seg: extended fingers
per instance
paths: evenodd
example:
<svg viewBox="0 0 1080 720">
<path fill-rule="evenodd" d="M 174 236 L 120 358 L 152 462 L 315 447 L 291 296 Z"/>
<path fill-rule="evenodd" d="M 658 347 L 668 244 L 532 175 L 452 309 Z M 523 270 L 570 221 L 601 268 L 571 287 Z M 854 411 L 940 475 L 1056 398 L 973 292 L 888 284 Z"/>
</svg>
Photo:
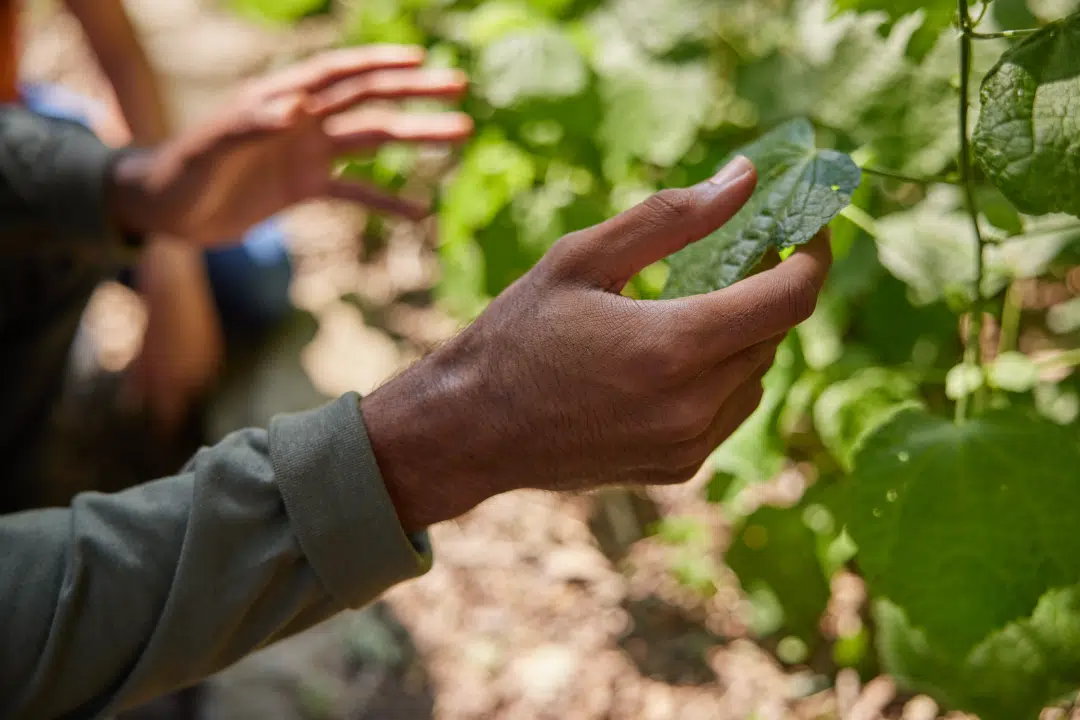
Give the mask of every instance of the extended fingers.
<svg viewBox="0 0 1080 720">
<path fill-rule="evenodd" d="M 315 93 L 335 83 L 376 71 L 389 69 L 418 67 L 425 60 L 424 48 L 402 45 L 370 45 L 362 47 L 341 49 L 325 52 L 270 75 L 254 83 L 250 88 L 256 93 L 270 95 L 286 93 Z"/>
<path fill-rule="evenodd" d="M 388 142 L 417 142 L 440 143 L 461 142 L 468 138 L 473 128 L 473 121 L 467 114 L 455 112 L 433 113 L 412 113 L 386 108 L 366 108 L 336 115 L 326 119 L 324 126 L 335 154 L 344 154 L 373 148 Z"/>
<path fill-rule="evenodd" d="M 417 98 L 453 99 L 461 96 L 467 88 L 467 78 L 461 71 L 446 69 L 416 68 L 381 70 L 343 79 L 333 83 L 314 95 L 312 103 L 314 112 L 321 117 L 332 115 L 346 110 L 360 103 L 375 100 L 395 100 Z"/>
</svg>

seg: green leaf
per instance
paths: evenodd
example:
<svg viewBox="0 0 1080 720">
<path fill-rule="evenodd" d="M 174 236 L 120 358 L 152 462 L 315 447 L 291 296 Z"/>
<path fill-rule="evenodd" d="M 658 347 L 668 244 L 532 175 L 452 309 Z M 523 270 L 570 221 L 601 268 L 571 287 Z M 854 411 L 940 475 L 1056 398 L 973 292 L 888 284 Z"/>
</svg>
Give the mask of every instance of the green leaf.
<svg viewBox="0 0 1080 720">
<path fill-rule="evenodd" d="M 578 95 L 586 89 L 589 78 L 586 62 L 572 39 L 558 28 L 539 27 L 506 34 L 484 48 L 478 61 L 477 80 L 478 91 L 496 108 L 509 108 L 529 101 L 565 99 Z"/>
<path fill-rule="evenodd" d="M 664 55 L 684 44 L 703 40 L 709 32 L 709 18 L 718 12 L 717 5 L 710 0 L 613 0 L 609 4 L 613 14 L 627 34 L 642 48 L 655 55 Z"/>
<path fill-rule="evenodd" d="M 1004 54 L 999 63 L 984 80 L 981 93 L 983 107 L 974 137 L 976 159 L 989 178 L 1022 212 L 1034 215 L 1058 212 L 1080 215 L 1080 102 L 1080 18 L 1079 14 L 1048 26 Z"/>
<path fill-rule="evenodd" d="M 746 276 L 771 248 L 780 249 L 806 243 L 848 204 L 861 179 L 860 170 L 847 155 L 831 150 L 815 149 L 813 127 L 808 120 L 800 119 L 786 123 L 736 152 L 750 158 L 758 170 L 758 187 L 750 200 L 731 221 L 708 237 L 670 257 L 671 273 L 663 297 L 672 298 L 703 293 L 729 286 Z"/>
<path fill-rule="evenodd" d="M 876 240 L 882 265 L 897 278 L 905 282 L 912 289 L 912 301 L 919 306 L 945 299 L 959 298 L 966 302 L 972 300 L 975 275 L 976 241 L 969 216 L 954 207 L 958 197 L 952 188 L 934 188 L 925 200 L 913 209 L 888 215 L 876 223 Z"/>
<path fill-rule="evenodd" d="M 232 5 L 240 12 L 274 22 L 294 22 L 306 16 L 320 11 L 326 8 L 329 4 L 328 0 L 232 0 Z"/>
<path fill-rule="evenodd" d="M 991 633 L 1031 615 L 1043 594 L 1050 588 L 1070 586 L 1080 578 L 1080 543 L 1075 532 L 1080 520 L 1080 481 L 1076 481 L 1076 468 L 1080 466 L 1080 448 L 1073 432 L 1020 410 L 996 411 L 958 425 L 915 409 L 899 413 L 864 442 L 848 485 L 848 529 L 859 550 L 859 561 L 873 596 L 893 601 L 934 643 L 943 657 L 959 661 Z"/>
<path fill-rule="evenodd" d="M 804 520 L 804 504 L 788 508 L 763 507 L 747 517 L 736 534 L 726 554 L 726 563 L 736 574 L 745 590 L 752 595 L 766 589 L 776 598 L 781 614 L 770 623 L 754 623 L 763 634 L 770 634 L 782 628 L 786 633 L 795 635 L 808 644 L 816 644 L 820 639 L 819 622 L 829 600 L 830 589 L 816 554 L 817 535 Z"/>
<path fill-rule="evenodd" d="M 802 371 L 804 365 L 795 350 L 795 338 L 789 335 L 780 346 L 773 366 L 763 378 L 764 395 L 761 403 L 750 417 L 709 459 L 710 468 L 720 476 L 732 476 L 734 480 L 727 489 L 727 497 L 734 497 L 741 488 L 749 484 L 768 481 L 781 470 L 786 462 L 785 446 L 778 434 L 777 422 L 789 391 Z"/>
<path fill-rule="evenodd" d="M 711 99 L 715 94 L 711 71 L 705 63 L 671 63 L 652 60 L 640 60 L 615 69 L 607 65 L 601 73 L 599 88 L 605 111 L 598 138 L 605 148 L 611 167 L 619 168 L 632 158 L 639 158 L 651 164 L 663 167 L 673 167 L 693 146 L 704 123 Z"/>
<path fill-rule="evenodd" d="M 843 467 L 851 469 L 855 454 L 862 440 L 899 410 L 910 406 L 917 396 L 917 384 L 905 374 L 884 368 L 872 367 L 860 371 L 848 379 L 831 385 L 819 397 L 814 406 L 814 423 L 822 442 Z"/>
<path fill-rule="evenodd" d="M 836 0 L 836 9 L 840 11 L 850 10 L 863 12 L 872 11 L 883 11 L 889 14 L 890 18 L 895 20 L 903 16 L 918 12 L 925 12 L 927 29 L 937 32 L 948 26 L 952 21 L 956 13 L 956 2 L 952 0 Z"/>
<path fill-rule="evenodd" d="M 990 634 L 958 662 L 941 651 L 930 634 L 913 627 L 901 608 L 888 601 L 879 601 L 874 608 L 879 647 L 886 667 L 899 681 L 911 689 L 927 693 L 952 708 L 976 713 L 984 720 L 1020 720 L 1037 718 L 1044 707 L 1059 702 L 1080 686 L 1080 585 L 1049 591 L 1041 597 L 1032 614 Z"/>
<path fill-rule="evenodd" d="M 939 186 L 930 190 L 925 200 L 912 209 L 887 215 L 876 223 L 876 240 L 882 265 L 911 288 L 913 301 L 920 306 L 946 299 L 959 308 L 974 299 L 975 255 L 976 240 L 969 215 L 962 207 L 963 200 L 959 188 Z M 1040 218 L 1022 217 L 1024 234 L 1008 237 L 987 222 L 980 222 L 985 237 L 995 241 L 985 246 L 982 291 L 987 298 L 1000 292 L 1010 280 L 1038 277 L 1046 271 L 1066 247 L 1079 238 L 1076 222 L 1066 216 L 1047 216 Z"/>
</svg>

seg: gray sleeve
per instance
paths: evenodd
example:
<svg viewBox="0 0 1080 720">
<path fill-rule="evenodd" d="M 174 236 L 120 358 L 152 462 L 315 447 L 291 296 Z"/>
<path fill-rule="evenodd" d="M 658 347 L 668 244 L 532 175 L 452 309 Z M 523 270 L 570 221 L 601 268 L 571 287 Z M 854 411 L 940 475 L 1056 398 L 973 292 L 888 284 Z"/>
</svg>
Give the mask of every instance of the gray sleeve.
<svg viewBox="0 0 1080 720">
<path fill-rule="evenodd" d="M 431 564 L 425 536 L 411 541 L 401 527 L 379 473 L 363 424 L 357 395 L 350 394 L 319 410 L 275 419 L 269 431 L 247 430 L 233 434 L 217 446 L 200 451 L 181 474 L 114 495 L 83 494 L 68 508 L 31 512 L 0 518 L 0 718 L 88 717 L 113 712 L 191 683 L 229 665 L 254 650 L 302 630 L 345 608 L 362 606 L 394 584 L 422 574 Z"/>
<path fill-rule="evenodd" d="M 0 225 L 2 241 L 25 240 L 27 236 L 88 239 L 104 243 L 113 239 L 109 231 L 107 176 L 120 151 L 108 148 L 88 129 L 74 122 L 43 117 L 17 105 L 2 105 L 0 109 Z"/>
</svg>

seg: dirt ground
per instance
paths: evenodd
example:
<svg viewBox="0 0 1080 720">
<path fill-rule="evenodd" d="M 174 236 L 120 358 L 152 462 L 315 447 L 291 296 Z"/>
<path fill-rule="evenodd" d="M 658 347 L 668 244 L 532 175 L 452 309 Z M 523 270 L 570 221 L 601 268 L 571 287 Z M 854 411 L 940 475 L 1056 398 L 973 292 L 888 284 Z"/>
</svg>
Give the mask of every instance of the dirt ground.
<svg viewBox="0 0 1080 720">
<path fill-rule="evenodd" d="M 746 602 L 733 578 L 720 567 L 718 593 L 706 601 L 678 585 L 667 573 L 667 550 L 650 539 L 636 541 L 642 518 L 670 512 L 705 517 L 715 529 L 717 563 L 728 533 L 724 518 L 689 486 L 632 499 L 616 493 L 571 498 L 524 492 L 492 500 L 458 521 L 433 528 L 436 564 L 428 576 L 395 589 L 373 608 L 347 614 L 251 658 L 211 681 L 199 714 L 206 719 L 263 718 L 419 719 L 528 718 L 659 720 L 679 718 L 756 719 L 816 718 L 932 720 L 938 709 L 925 697 L 898 704 L 892 681 L 881 677 L 862 687 L 854 673 L 823 679 L 806 669 L 785 668 L 750 638 L 743 621 Z M 248 375 L 242 388 L 224 391 L 216 414 L 219 430 L 264 421 L 275 412 L 306 408 L 346 390 L 368 391 L 454 331 L 456 324 L 423 300 L 439 273 L 427 231 L 397 227 L 383 249 L 363 247 L 364 212 L 337 204 L 311 203 L 289 213 L 290 242 L 298 270 L 292 295 L 304 318 Z M 335 42 L 332 23 L 316 20 L 285 32 L 252 26 L 198 0 L 129 0 L 130 8 L 164 77 L 179 126 L 195 123 L 241 79 Z M 104 88 L 69 17 L 37 4 L 26 50 L 27 72 L 101 96 Z M 138 299 L 111 285 L 103 289 L 87 316 L 103 365 L 121 367 L 137 346 L 142 315 Z M 835 602 L 857 606 L 862 590 L 856 578 L 840 577 Z"/>
</svg>

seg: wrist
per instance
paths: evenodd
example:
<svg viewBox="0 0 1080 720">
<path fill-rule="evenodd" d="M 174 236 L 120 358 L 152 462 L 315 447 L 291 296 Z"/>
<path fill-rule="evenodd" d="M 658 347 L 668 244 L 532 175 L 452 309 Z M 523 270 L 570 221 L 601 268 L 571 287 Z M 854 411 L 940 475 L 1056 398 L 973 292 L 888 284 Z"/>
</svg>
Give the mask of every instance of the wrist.
<svg viewBox="0 0 1080 720">
<path fill-rule="evenodd" d="M 165 208 L 165 181 L 162 175 L 160 157 L 155 149 L 130 148 L 120 152 L 112 165 L 109 177 L 108 199 L 110 212 L 118 229 L 126 235 L 145 235 L 153 233 L 176 234 Z"/>
<path fill-rule="evenodd" d="M 436 357 L 429 357 L 408 372 L 361 400 L 361 410 L 379 470 L 406 532 L 417 532 L 440 522 L 458 517 L 485 500 L 503 491 L 484 466 L 487 454 L 477 440 L 482 431 L 469 408 L 477 408 L 470 391 L 474 381 L 440 365 Z"/>
</svg>

